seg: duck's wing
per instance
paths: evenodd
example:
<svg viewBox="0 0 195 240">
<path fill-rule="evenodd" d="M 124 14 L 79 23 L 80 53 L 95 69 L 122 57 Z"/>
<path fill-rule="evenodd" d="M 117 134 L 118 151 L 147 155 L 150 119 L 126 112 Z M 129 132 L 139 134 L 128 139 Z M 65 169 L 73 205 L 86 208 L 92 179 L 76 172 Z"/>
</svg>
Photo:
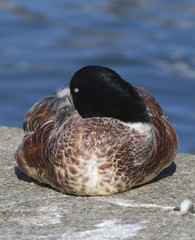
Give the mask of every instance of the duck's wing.
<svg viewBox="0 0 195 240">
<path fill-rule="evenodd" d="M 147 91 L 144 88 L 140 87 L 134 87 L 137 92 L 144 101 L 148 111 L 149 115 L 155 117 L 161 117 L 167 120 L 168 120 L 168 116 L 166 114 L 162 109 L 158 103 L 152 95 Z"/>
<path fill-rule="evenodd" d="M 150 117 L 151 123 L 153 127 L 155 139 L 155 143 L 154 145 L 155 147 L 153 159 L 157 160 L 153 160 L 158 167 L 158 169 L 162 170 L 172 162 L 175 156 L 177 150 L 178 142 L 177 135 L 172 125 L 169 123 L 167 115 L 164 112 L 158 103 L 150 93 L 149 93 L 144 89 L 140 87 L 135 87 L 136 90 L 140 96 L 141 96 L 145 103 Z"/>
<path fill-rule="evenodd" d="M 60 128 L 76 111 L 72 103 L 71 97 L 69 89 L 65 89 L 46 97 L 37 102 L 28 112 L 25 117 L 24 122 L 24 129 L 25 133 L 22 142 L 18 148 L 15 152 L 15 157 L 18 165 L 23 172 L 29 176 L 39 180 L 41 182 L 49 183 L 46 177 L 48 171 L 52 171 L 52 164 L 49 165 L 50 161 L 49 160 L 50 153 L 57 152 L 56 147 L 55 149 L 54 144 L 57 140 L 57 133 Z M 52 138 L 53 142 L 50 142 L 51 145 L 48 144 L 51 139 Z M 51 137 L 52 133 L 55 137 Z"/>
<path fill-rule="evenodd" d="M 57 93 L 50 95 L 40 100 L 32 106 L 25 116 L 23 123 L 23 128 L 25 132 L 25 133 L 32 132 L 33 132 L 39 127 L 46 123 L 53 122 L 54 122 L 59 125 L 62 117 L 62 112 L 68 112 L 66 111 L 62 111 L 69 108 L 72 106 L 70 98 L 70 92 L 68 88 L 66 88 Z"/>
</svg>

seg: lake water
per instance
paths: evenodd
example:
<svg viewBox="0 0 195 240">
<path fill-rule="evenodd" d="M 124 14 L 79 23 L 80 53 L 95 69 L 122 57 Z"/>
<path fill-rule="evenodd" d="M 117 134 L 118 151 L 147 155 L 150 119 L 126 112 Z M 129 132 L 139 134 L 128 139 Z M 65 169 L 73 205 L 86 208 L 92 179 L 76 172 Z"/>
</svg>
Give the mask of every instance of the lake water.
<svg viewBox="0 0 195 240">
<path fill-rule="evenodd" d="M 179 137 L 179 152 L 195 153 L 195 26 L 195 0 L 189 0 L 82 0 L 73 0 L 69 1 L 59 0 L 35 0 L 31 1 L 23 0 L 0 1 L 0 125 L 22 127 L 22 122 L 26 112 L 37 100 L 69 84 L 70 79 L 75 71 L 85 65 L 94 64 L 106 66 L 115 70 L 126 80 L 135 85 L 143 86 L 155 97 L 166 112 L 175 128 Z"/>
</svg>

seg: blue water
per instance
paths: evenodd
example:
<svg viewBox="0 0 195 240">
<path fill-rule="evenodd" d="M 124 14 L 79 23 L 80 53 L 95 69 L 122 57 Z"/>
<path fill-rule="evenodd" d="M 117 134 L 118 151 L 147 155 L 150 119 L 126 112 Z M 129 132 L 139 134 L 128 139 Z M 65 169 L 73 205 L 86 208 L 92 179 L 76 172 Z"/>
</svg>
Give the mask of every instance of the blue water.
<svg viewBox="0 0 195 240">
<path fill-rule="evenodd" d="M 106 66 L 115 70 L 126 80 L 135 85 L 143 86 L 155 97 L 167 113 L 179 136 L 179 152 L 195 153 L 195 40 L 195 0 L 189 0 L 111 0 L 73 0 L 69 1 L 59 0 L 49 0 L 45 1 L 35 0 L 31 1 L 21 0 L 6 0 L 0 2 L 0 125 L 22 127 L 22 122 L 26 112 L 34 102 L 68 84 L 71 77 L 76 70 L 87 64 L 94 64 Z"/>
</svg>

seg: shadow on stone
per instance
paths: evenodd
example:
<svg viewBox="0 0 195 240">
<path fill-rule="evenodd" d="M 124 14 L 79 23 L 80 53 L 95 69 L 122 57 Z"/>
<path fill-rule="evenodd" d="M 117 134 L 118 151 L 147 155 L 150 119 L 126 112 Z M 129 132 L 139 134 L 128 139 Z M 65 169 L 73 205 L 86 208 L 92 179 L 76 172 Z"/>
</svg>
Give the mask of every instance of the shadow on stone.
<svg viewBox="0 0 195 240">
<path fill-rule="evenodd" d="M 144 185 L 148 185 L 152 183 L 154 183 L 161 180 L 161 179 L 165 178 L 169 176 L 171 176 L 175 173 L 176 169 L 176 165 L 173 161 L 170 165 L 171 166 L 169 166 L 163 170 L 160 174 L 150 181 L 142 185 L 136 186 L 131 189 L 135 189 L 138 188 Z"/>
<path fill-rule="evenodd" d="M 173 161 L 170 165 L 161 172 L 160 173 L 160 174 L 153 179 L 147 183 L 143 184 L 145 185 L 153 183 L 158 181 L 169 176 L 171 176 L 175 173 L 176 169 L 176 165 Z"/>
<path fill-rule="evenodd" d="M 14 168 L 16 176 L 17 176 L 18 180 L 24 181 L 30 183 L 32 182 L 35 183 L 35 184 L 40 186 L 46 188 L 54 190 L 58 192 L 58 190 L 54 188 L 49 185 L 42 183 L 41 183 L 35 179 L 28 176 L 22 172 L 18 166 L 15 166 Z"/>
<path fill-rule="evenodd" d="M 171 176 L 175 173 L 176 169 L 176 165 L 173 161 L 170 165 L 171 166 L 169 166 L 162 171 L 159 175 L 149 182 L 150 183 L 152 183 L 160 180 L 169 176 Z"/>
<path fill-rule="evenodd" d="M 15 173 L 18 179 L 29 183 L 34 182 L 34 183 L 38 183 L 38 181 L 28 176 L 21 171 L 19 167 L 15 166 L 17 167 L 14 167 Z"/>
</svg>

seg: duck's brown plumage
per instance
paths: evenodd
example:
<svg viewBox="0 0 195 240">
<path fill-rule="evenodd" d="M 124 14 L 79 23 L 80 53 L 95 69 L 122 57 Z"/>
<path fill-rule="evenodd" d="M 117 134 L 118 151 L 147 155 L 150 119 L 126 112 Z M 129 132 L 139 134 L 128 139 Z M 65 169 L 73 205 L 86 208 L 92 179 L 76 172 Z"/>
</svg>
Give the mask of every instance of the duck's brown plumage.
<svg viewBox="0 0 195 240">
<path fill-rule="evenodd" d="M 18 165 L 23 172 L 41 182 L 46 183 L 65 193 L 80 195 L 107 195 L 127 190 L 134 186 L 142 184 L 150 180 L 156 176 L 173 161 L 177 148 L 177 137 L 174 129 L 168 121 L 167 117 L 155 99 L 145 90 L 139 87 L 135 87 L 135 89 L 144 101 L 147 107 L 151 123 L 141 130 L 137 127 L 131 126 L 116 119 L 95 117 L 91 118 L 82 118 L 75 109 L 72 102 L 71 95 L 67 88 L 65 96 L 52 95 L 41 100 L 32 107 L 27 114 L 24 120 L 24 126 L 25 134 L 22 142 L 15 154 Z"/>
</svg>

